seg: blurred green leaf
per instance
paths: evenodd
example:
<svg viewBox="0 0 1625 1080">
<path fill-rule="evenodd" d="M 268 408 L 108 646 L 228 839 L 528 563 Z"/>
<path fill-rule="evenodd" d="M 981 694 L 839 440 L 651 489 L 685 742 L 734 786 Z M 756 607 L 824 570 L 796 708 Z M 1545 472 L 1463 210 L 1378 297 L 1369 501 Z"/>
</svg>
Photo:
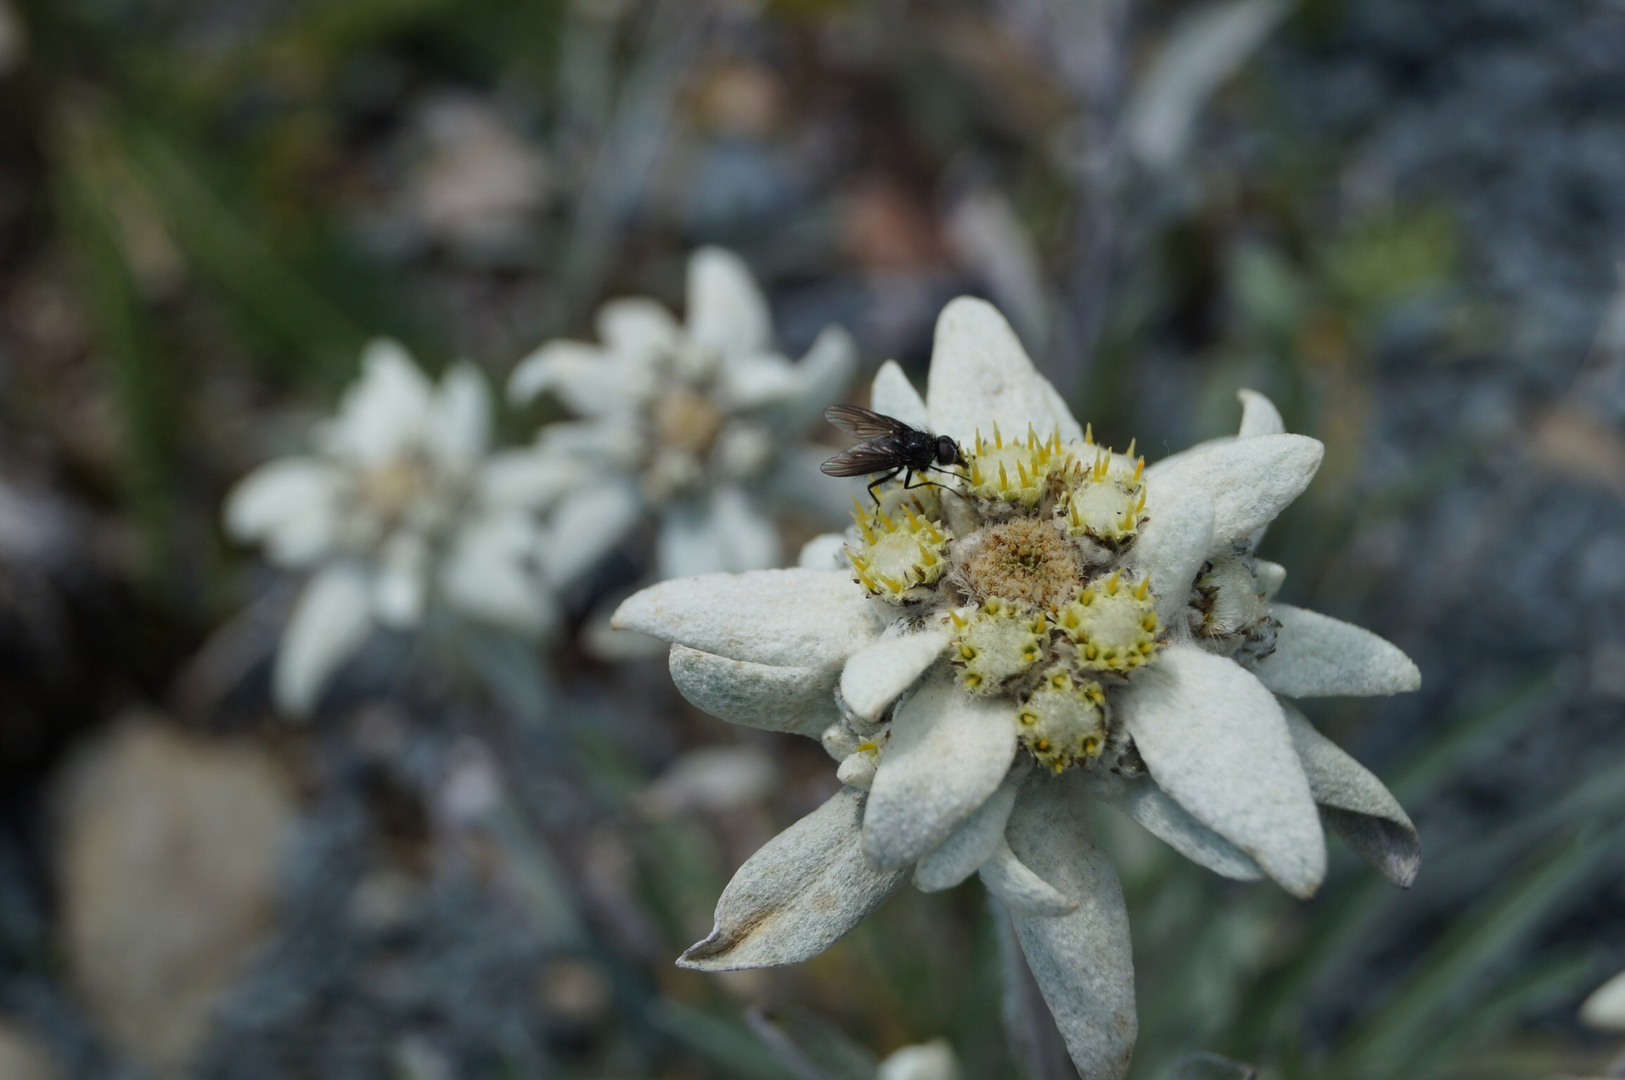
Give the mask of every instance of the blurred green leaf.
<svg viewBox="0 0 1625 1080">
<path fill-rule="evenodd" d="M 757 1037 L 744 1027 L 666 998 L 658 998 L 650 1003 L 646 1015 L 650 1025 L 717 1067 L 723 1077 L 745 1080 L 804 1080 L 783 1064 Z"/>
</svg>

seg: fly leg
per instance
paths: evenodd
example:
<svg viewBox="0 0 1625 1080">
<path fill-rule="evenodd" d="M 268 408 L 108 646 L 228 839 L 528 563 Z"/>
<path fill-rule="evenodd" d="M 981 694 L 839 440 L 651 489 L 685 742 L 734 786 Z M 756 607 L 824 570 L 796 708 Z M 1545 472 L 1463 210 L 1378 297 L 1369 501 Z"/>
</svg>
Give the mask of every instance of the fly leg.
<svg viewBox="0 0 1625 1080">
<path fill-rule="evenodd" d="M 881 507 L 881 502 L 875 489 L 880 485 L 895 478 L 901 469 L 894 469 L 877 477 L 867 485 L 867 489 L 877 508 Z"/>
</svg>

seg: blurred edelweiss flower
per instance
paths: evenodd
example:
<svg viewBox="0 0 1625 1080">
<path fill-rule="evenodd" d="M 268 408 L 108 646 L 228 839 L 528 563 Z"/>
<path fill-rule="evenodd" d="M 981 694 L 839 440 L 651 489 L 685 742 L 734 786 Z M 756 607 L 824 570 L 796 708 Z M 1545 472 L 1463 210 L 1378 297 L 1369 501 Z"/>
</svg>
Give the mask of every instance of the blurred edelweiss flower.
<svg viewBox="0 0 1625 1080">
<path fill-rule="evenodd" d="M 825 329 L 799 364 L 774 353 L 768 306 L 741 259 L 727 252 L 707 247 L 694 253 L 688 265 L 688 322 L 680 326 L 662 306 L 648 299 L 617 299 L 601 308 L 596 323 L 602 346 L 561 340 L 547 343 L 517 367 L 509 384 L 509 396 L 523 402 L 549 390 L 584 419 L 546 426 L 539 437 L 541 452 L 581 478 L 582 486 L 559 505 L 553 529 L 555 557 L 574 566 L 588 567 L 622 540 L 646 513 L 659 515 L 657 574 L 660 578 L 779 565 L 780 543 L 766 506 L 773 499 L 821 498 L 829 505 L 830 486 L 816 482 L 818 459 L 826 455 L 795 442 L 795 436 L 844 390 L 855 360 L 850 340 L 840 328 Z"/>
<path fill-rule="evenodd" d="M 1273 878 L 1299 897 L 1315 892 L 1326 866 L 1322 819 L 1399 885 L 1412 881 L 1421 855 L 1413 824 L 1383 785 L 1276 696 L 1377 695 L 1416 689 L 1418 670 L 1395 646 L 1355 626 L 1272 600 L 1285 570 L 1252 554 L 1265 526 L 1309 484 L 1323 453 L 1317 440 L 1288 434 L 1268 400 L 1245 390 L 1241 432 L 1153 464 L 1095 445 L 1026 356 L 1004 318 L 982 300 L 958 299 L 940 317 L 925 401 L 890 362 L 874 380 L 875 410 L 959 441 L 968 466 L 940 487 L 888 492 L 882 508 L 860 509 L 855 530 L 809 543 L 799 568 L 668 581 L 635 595 L 618 610 L 615 623 L 671 641 L 670 672 L 689 701 L 731 722 L 817 737 L 838 761 L 843 790 L 750 858 L 721 896 L 713 934 L 684 953 L 682 966 L 715 971 L 799 962 L 823 950 L 911 877 L 922 890 L 948 889 L 975 872 L 1011 912 L 1020 946 L 1084 1076 L 1121 1077 L 1136 1031 L 1127 915 L 1114 871 L 1089 841 L 1087 798 L 1107 801 L 1190 858 L 1231 879 Z"/>
<path fill-rule="evenodd" d="M 317 428 L 312 453 L 269 462 L 241 481 L 227 499 L 224 521 L 231 536 L 262 543 L 268 558 L 279 566 L 313 571 L 283 635 L 273 676 L 279 707 L 296 714 L 311 710 L 332 673 L 362 646 L 375 625 L 398 629 L 418 626 L 433 599 L 463 614 L 528 634 L 542 633 L 554 620 L 552 599 L 537 566 L 538 529 L 532 515 L 560 492 L 559 474 L 531 450 L 489 453 L 491 400 L 486 380 L 471 364 L 457 364 L 435 386 L 397 343 L 376 340 L 364 351 L 362 376 L 345 394 L 336 417 Z"/>
<path fill-rule="evenodd" d="M 876 1080 L 959 1080 L 961 1073 L 957 1057 L 949 1043 L 942 1038 L 930 1042 L 902 1047 L 880 1063 Z"/>
</svg>

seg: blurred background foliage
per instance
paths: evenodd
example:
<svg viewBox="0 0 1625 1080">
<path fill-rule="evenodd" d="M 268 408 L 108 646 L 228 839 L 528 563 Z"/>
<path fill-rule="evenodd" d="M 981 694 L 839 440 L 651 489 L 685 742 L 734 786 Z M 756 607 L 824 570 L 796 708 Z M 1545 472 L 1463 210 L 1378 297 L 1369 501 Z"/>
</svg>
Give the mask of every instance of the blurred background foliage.
<svg viewBox="0 0 1625 1080">
<path fill-rule="evenodd" d="M 389 333 L 436 367 L 466 355 L 498 379 L 547 336 L 585 335 L 603 298 L 638 291 L 679 306 L 684 254 L 699 242 L 735 247 L 767 285 L 785 348 L 795 354 L 829 321 L 853 330 L 869 370 L 891 356 L 922 377 L 935 312 L 963 291 L 995 299 L 1056 383 L 1105 440 L 1161 454 L 1234 427 L 1238 386 L 1261 389 L 1329 449 L 1317 482 L 1271 533 L 1263 553 L 1291 569 L 1283 596 L 1369 625 L 1417 657 L 1426 687 L 1407 701 L 1323 703 L 1312 718 L 1381 774 L 1417 819 L 1429 851 L 1418 885 L 1403 895 L 1346 857 L 1313 903 L 1207 876 L 1117 818 L 1100 822 L 1130 897 L 1143 1027 L 1134 1076 L 1222 1075 L 1214 1051 L 1285 1078 L 1598 1076 L 1614 1048 L 1572 1022 L 1578 1000 L 1625 959 L 1625 313 L 1615 274 L 1625 210 L 1625 10 L 1578 0 L 1218 0 L 761 0 L 0 0 L 0 1040 L 7 1077 L 625 1077 L 849 1080 L 902 1044 L 949 1037 L 971 1078 L 1016 1077 L 1002 1028 L 996 932 L 978 888 L 900 895 L 827 955 L 796 969 L 707 978 L 674 969 L 735 865 L 831 790 L 834 771 L 815 746 L 729 728 L 686 707 L 657 662 L 612 669 L 558 645 L 553 686 L 492 695 L 452 660 L 384 695 L 344 686 L 309 727 L 270 715 L 264 663 L 290 594 L 218 530 L 219 497 L 247 468 L 294 446 L 352 375 L 362 342 Z M 622 557 L 573 600 L 576 615 L 637 575 Z M 551 414 L 543 407 L 507 422 L 515 441 Z"/>
</svg>

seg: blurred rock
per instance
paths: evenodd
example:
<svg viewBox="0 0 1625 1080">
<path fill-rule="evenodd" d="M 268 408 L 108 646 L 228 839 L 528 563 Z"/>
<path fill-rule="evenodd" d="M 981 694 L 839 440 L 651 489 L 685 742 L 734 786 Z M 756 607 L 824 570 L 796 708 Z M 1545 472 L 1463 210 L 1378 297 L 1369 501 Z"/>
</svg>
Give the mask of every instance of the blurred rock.
<svg viewBox="0 0 1625 1080">
<path fill-rule="evenodd" d="M 294 819 L 295 805 L 283 777 L 265 753 L 250 744 L 200 740 L 179 733 L 149 718 L 129 719 L 67 766 L 57 790 L 60 831 L 56 854 L 64 945 L 71 980 L 111 1041 L 156 1072 L 174 1074 L 188 1061 L 206 1034 L 215 1000 L 235 981 L 274 928 L 278 861 Z"/>
<path fill-rule="evenodd" d="M 19 1025 L 0 1020 L 0 1077 L 4 1080 L 52 1080 L 57 1075 L 48 1054 L 35 1037 Z"/>
<path fill-rule="evenodd" d="M 547 197 L 547 164 L 538 151 L 525 144 L 491 105 L 471 96 L 446 95 L 430 99 L 422 107 L 418 118 L 427 152 L 412 177 L 407 197 L 410 217 L 430 238 L 470 255 L 481 256 L 508 250 L 517 238 L 528 234 Z"/>
<path fill-rule="evenodd" d="M 1564 404 L 1545 410 L 1534 422 L 1527 448 L 1533 460 L 1545 470 L 1559 476 L 1625 494 L 1625 435 L 1602 421 L 1588 409 L 1580 405 Z"/>
<path fill-rule="evenodd" d="M 613 1002 L 613 988 L 608 977 L 599 965 L 581 958 L 562 957 L 545 964 L 538 976 L 536 985 L 538 1001 L 549 1016 L 573 1025 L 587 1026 L 602 1018 Z"/>
</svg>

